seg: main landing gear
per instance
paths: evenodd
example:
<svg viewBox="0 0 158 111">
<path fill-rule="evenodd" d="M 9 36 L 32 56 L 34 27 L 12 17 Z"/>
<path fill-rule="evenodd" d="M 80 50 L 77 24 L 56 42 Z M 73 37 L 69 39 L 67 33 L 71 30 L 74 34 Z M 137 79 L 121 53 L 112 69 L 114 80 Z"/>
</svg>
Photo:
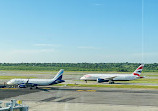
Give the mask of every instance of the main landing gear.
<svg viewBox="0 0 158 111">
<path fill-rule="evenodd" d="M 37 85 L 35 88 L 36 89 L 38 89 Z M 33 89 L 33 87 L 30 87 L 30 89 Z"/>
<path fill-rule="evenodd" d="M 114 84 L 114 81 L 109 81 L 109 84 Z"/>
<path fill-rule="evenodd" d="M 32 87 L 29 88 L 32 89 Z"/>
</svg>

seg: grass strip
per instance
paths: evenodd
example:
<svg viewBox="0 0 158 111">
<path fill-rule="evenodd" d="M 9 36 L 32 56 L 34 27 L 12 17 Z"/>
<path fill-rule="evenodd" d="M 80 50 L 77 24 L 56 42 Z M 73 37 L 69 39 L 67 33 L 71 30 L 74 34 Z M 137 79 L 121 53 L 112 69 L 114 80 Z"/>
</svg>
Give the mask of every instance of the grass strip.
<svg viewBox="0 0 158 111">
<path fill-rule="evenodd" d="M 32 77 L 20 76 L 0 76 L 0 79 L 17 79 L 21 78 L 23 79 L 27 79 L 30 78 L 28 79 L 35 78 L 37 77 Z"/>
<path fill-rule="evenodd" d="M 94 84 L 96 85 L 88 84 L 58 84 L 54 86 L 63 86 L 76 87 L 94 87 L 107 88 L 133 88 L 146 89 L 158 89 L 158 86 L 151 86 L 137 85 L 114 85 L 116 84 L 108 85 L 102 85 Z"/>
<path fill-rule="evenodd" d="M 143 79 L 139 79 L 131 81 L 121 81 L 121 83 L 147 83 L 158 84 L 158 79 L 154 79 L 144 78 Z"/>
</svg>

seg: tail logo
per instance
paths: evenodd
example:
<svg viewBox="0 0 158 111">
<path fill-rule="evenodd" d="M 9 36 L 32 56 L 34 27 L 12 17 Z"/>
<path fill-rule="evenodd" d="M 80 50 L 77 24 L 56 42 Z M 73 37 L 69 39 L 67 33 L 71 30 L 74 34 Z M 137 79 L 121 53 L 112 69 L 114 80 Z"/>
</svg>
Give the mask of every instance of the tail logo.
<svg viewBox="0 0 158 111">
<path fill-rule="evenodd" d="M 141 73 L 144 66 L 145 65 L 140 65 L 133 73 L 133 75 L 140 76 Z"/>
<path fill-rule="evenodd" d="M 61 80 L 62 79 L 62 75 L 64 71 L 65 70 L 61 69 L 54 78 L 56 80 Z"/>
</svg>

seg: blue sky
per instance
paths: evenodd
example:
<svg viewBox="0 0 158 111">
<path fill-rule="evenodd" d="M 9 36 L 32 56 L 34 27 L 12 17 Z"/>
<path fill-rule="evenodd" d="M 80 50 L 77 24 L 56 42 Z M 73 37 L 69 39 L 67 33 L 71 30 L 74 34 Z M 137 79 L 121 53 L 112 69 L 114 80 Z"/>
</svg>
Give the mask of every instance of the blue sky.
<svg viewBox="0 0 158 111">
<path fill-rule="evenodd" d="M 65 62 L 71 62 L 75 63 L 80 62 L 88 62 L 92 63 L 101 62 L 135 62 L 154 63 L 158 62 L 158 50 L 157 46 L 158 36 L 157 38 L 158 32 L 158 1 L 156 0 L 0 0 L 0 58 L 0 62 Z M 143 8 L 143 14 L 141 13 Z M 143 36 L 142 33 L 142 28 L 143 30 Z"/>
</svg>

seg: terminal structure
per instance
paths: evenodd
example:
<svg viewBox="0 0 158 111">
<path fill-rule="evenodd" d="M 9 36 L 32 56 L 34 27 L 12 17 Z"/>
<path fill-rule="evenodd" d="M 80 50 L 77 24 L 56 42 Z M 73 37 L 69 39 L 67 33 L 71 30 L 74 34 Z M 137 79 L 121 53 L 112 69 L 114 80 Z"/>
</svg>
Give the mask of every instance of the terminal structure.
<svg viewBox="0 0 158 111">
<path fill-rule="evenodd" d="M 2 104 L 1 100 L 0 103 L 0 111 L 28 111 L 28 106 L 22 104 L 22 101 L 18 100 L 19 101 L 15 100 L 11 100 L 11 102 Z M 3 104 L 4 107 L 2 107 Z"/>
</svg>

